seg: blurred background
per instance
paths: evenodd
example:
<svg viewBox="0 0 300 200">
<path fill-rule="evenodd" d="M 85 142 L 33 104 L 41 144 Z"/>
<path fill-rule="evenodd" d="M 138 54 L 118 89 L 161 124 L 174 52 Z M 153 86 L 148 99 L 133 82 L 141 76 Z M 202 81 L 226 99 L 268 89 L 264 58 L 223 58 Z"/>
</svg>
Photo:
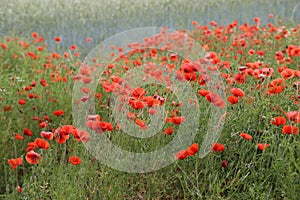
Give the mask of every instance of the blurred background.
<svg viewBox="0 0 300 200">
<path fill-rule="evenodd" d="M 274 23 L 281 19 L 285 21 L 296 23 L 300 22 L 300 0 L 197 0 L 125 0 L 96 0 L 69 0 L 65 1 L 53 0 L 1 0 L 0 15 L 0 33 L 2 36 L 9 35 L 15 35 L 29 37 L 33 31 L 37 32 L 43 37 L 51 49 L 55 50 L 55 44 L 54 37 L 62 37 L 61 45 L 67 48 L 74 43 L 79 47 L 83 56 L 91 50 L 95 45 L 106 38 L 115 34 L 132 28 L 157 26 L 155 27 L 167 26 L 172 29 L 191 29 L 193 20 L 202 25 L 208 25 L 210 21 L 215 21 L 220 25 L 226 25 L 234 20 L 238 20 L 239 24 L 246 23 L 254 24 L 253 17 L 259 17 L 264 25 L 269 22 Z M 85 39 L 89 37 L 93 39 L 93 43 L 87 43 Z M 275 16 L 272 20 L 268 16 L 271 12 Z"/>
</svg>

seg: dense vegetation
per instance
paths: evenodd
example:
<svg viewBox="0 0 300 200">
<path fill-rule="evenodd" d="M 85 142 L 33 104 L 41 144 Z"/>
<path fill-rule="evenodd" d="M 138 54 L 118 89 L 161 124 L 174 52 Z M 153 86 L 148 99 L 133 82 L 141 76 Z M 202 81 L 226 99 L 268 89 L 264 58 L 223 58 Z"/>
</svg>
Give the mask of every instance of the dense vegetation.
<svg viewBox="0 0 300 200">
<path fill-rule="evenodd" d="M 300 78 L 300 26 L 288 20 L 282 20 L 275 14 L 264 13 L 269 22 L 263 24 L 257 16 L 247 23 L 234 20 L 225 25 L 220 25 L 214 21 L 207 21 L 206 25 L 193 20 L 189 29 L 171 33 L 164 31 L 128 46 L 110 46 L 106 58 L 113 61 L 104 67 L 100 74 L 94 72 L 101 64 L 102 54 L 90 54 L 86 60 L 82 61 L 81 56 L 87 51 L 77 46 L 95 48 L 98 39 L 84 34 L 80 44 L 65 36 L 56 35 L 47 41 L 41 31 L 32 31 L 27 37 L 17 28 L 0 37 L 0 80 L 0 123 L 1 127 L 0 152 L 1 157 L 0 174 L 0 196 L 4 199 L 235 199 L 297 199 L 297 195 L 300 191 L 300 146 L 299 135 L 300 109 L 299 104 Z M 163 168 L 149 172 L 131 173 L 108 167 L 95 153 L 90 153 L 87 149 L 96 136 L 103 136 L 114 144 L 127 151 L 145 153 L 154 151 L 170 144 L 187 124 L 197 125 L 192 140 L 186 146 L 178 143 L 178 147 L 170 150 L 172 154 L 168 155 L 172 163 Z M 189 43 L 183 45 L 181 38 L 190 38 L 202 53 L 195 60 L 190 60 L 190 50 L 185 56 L 175 53 L 179 46 L 189 49 Z M 187 84 L 195 96 L 184 97 L 183 102 L 178 99 L 179 93 L 167 86 L 171 81 L 181 84 Z M 200 148 L 206 135 L 213 135 L 220 130 L 220 138 L 216 138 L 209 143 L 208 152 Z M 48 21 L 34 16 L 27 23 L 36 23 L 36 27 L 47 27 Z M 216 123 L 211 130 L 209 124 L 210 117 L 216 116 L 219 111 L 222 115 L 217 119 L 223 127 Z M 141 69 L 146 77 L 136 76 L 132 80 L 132 71 Z M 90 14 L 97 13 L 94 8 L 80 19 L 91 19 Z M 192 119 L 189 113 L 193 113 L 191 109 L 199 111 L 200 115 Z M 92 88 L 93 79 L 98 80 L 95 92 Z M 95 102 L 94 112 L 89 108 L 91 100 Z M 74 9 L 89 9 L 81 4 Z M 26 12 L 26 4 L 18 3 L 16 9 L 23 5 Z M 64 39 L 72 43 L 67 48 Z M 152 83 L 142 83 L 152 77 Z M 130 163 L 122 163 L 125 168 L 130 167 Z M 70 8 L 66 5 L 63 10 L 67 13 Z M 48 43 L 54 43 L 53 47 L 49 48 Z M 113 100 L 121 100 L 119 105 Z M 156 132 L 152 137 L 145 137 Z M 112 160 L 121 159 L 113 156 Z M 146 136 L 141 139 L 138 134 Z M 75 115 L 82 110 L 81 115 Z"/>
</svg>

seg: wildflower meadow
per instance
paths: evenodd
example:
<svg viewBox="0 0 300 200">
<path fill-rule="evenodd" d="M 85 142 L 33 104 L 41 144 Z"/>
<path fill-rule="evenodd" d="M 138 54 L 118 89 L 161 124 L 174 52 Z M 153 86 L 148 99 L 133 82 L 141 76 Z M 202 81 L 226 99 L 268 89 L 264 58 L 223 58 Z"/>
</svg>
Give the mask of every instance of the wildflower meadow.
<svg viewBox="0 0 300 200">
<path fill-rule="evenodd" d="M 140 26 L 114 33 L 118 29 L 107 29 L 106 35 L 96 38 L 91 28 L 83 34 L 75 32 L 68 38 L 60 28 L 54 30 L 62 33 L 42 31 L 52 22 L 42 19 L 38 7 L 32 5 L 35 15 L 23 19 L 34 19 L 33 25 L 28 21 L 28 25 L 37 29 L 22 33 L 22 26 L 13 23 L 13 18 L 5 18 L 14 9 L 7 3 L 3 19 L 8 19 L 1 27 L 5 32 L 0 35 L 0 134 L 0 153 L 1 157 L 0 174 L 0 199 L 194 199 L 297 199 L 300 191 L 300 25 L 297 19 L 299 6 L 291 5 L 293 17 L 286 17 L 279 13 L 269 11 L 249 18 L 247 22 L 232 13 L 230 22 L 220 24 L 210 16 L 205 22 L 195 19 L 188 21 L 188 28 L 174 27 L 173 18 L 164 25 Z M 19 2 L 14 11 L 26 13 L 28 4 Z M 80 21 L 90 19 L 87 7 Z M 113 22 L 106 27 L 117 26 L 119 22 Z M 137 10 L 147 10 L 146 6 Z M 110 19 L 108 14 L 103 20 Z M 211 5 L 222 2 L 214 1 Z M 187 13 L 190 7 L 186 4 Z M 6 25 L 11 25 L 11 31 Z"/>
</svg>

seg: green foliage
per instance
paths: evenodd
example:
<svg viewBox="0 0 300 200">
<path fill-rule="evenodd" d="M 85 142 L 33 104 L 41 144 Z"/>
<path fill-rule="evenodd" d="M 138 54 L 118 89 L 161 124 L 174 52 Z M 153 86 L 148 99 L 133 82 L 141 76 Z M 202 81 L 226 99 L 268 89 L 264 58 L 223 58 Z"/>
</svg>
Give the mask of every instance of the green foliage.
<svg viewBox="0 0 300 200">
<path fill-rule="evenodd" d="M 80 61 L 74 51 L 68 50 L 59 43 L 55 43 L 55 52 L 31 38 L 14 39 L 14 35 L 0 38 L 0 42 L 8 45 L 7 50 L 0 48 L 0 110 L 0 198 L 7 199 L 297 199 L 296 194 L 300 194 L 300 146 L 299 135 L 281 135 L 282 127 L 270 124 L 273 117 L 284 116 L 284 112 L 298 110 L 300 105 L 295 103 L 293 98 L 299 95 L 299 88 L 293 87 L 293 82 L 298 81 L 296 77 L 285 80 L 286 88 L 282 93 L 274 95 L 267 94 L 270 82 L 280 76 L 277 69 L 281 66 L 274 57 L 277 51 L 283 51 L 287 45 L 299 45 L 299 34 L 279 40 L 274 39 L 277 33 L 272 33 L 269 39 L 262 38 L 263 30 L 259 30 L 254 38 L 246 39 L 249 45 L 256 39 L 262 42 L 258 45 L 250 45 L 244 48 L 244 54 L 237 54 L 238 46 L 229 51 L 236 36 L 242 33 L 236 27 L 233 34 L 229 34 L 226 43 L 214 36 L 205 36 L 204 31 L 195 29 L 190 35 L 203 46 L 207 44 L 210 51 L 225 54 L 220 57 L 221 61 L 230 61 L 231 69 L 222 68 L 221 72 L 233 75 L 238 73 L 238 67 L 249 62 L 261 61 L 274 70 L 274 75 L 261 81 L 249 76 L 245 84 L 226 84 L 226 95 L 229 96 L 229 89 L 233 87 L 241 88 L 247 94 L 235 105 L 228 104 L 224 128 L 219 142 L 225 145 L 225 151 L 220 153 L 212 152 L 202 159 L 198 158 L 198 154 L 183 160 L 178 160 L 173 164 L 155 172 L 135 174 L 114 170 L 100 163 L 86 149 L 83 144 L 71 138 L 64 145 L 51 141 L 49 150 L 40 149 L 36 150 L 42 157 L 38 165 L 30 165 L 25 159 L 27 143 L 40 136 L 40 131 L 53 131 L 57 128 L 72 123 L 72 100 L 73 78 L 78 72 Z M 129 17 L 142 15 L 147 8 L 154 16 L 162 10 L 172 11 L 180 7 L 185 12 L 194 8 L 199 1 L 190 1 L 189 4 L 182 1 L 152 1 L 152 8 L 148 7 L 149 1 L 116 1 L 112 2 L 96 1 L 72 1 L 72 6 L 66 1 L 39 1 L 35 4 L 30 1 L 22 0 L 11 2 L 4 0 L 1 18 L 11 21 L 1 21 L 0 25 L 11 24 L 19 20 L 35 27 L 51 27 L 65 16 L 79 24 L 71 24 L 78 30 L 90 19 L 88 31 L 99 22 L 107 25 L 107 32 L 111 32 L 110 28 L 126 22 L 124 14 Z M 126 150 L 148 152 L 165 145 L 174 137 L 162 134 L 155 138 L 143 139 L 134 139 L 120 131 L 105 132 L 112 142 Z M 96 91 L 104 95 L 95 107 L 102 119 L 116 125 L 111 117 L 109 101 L 110 93 L 105 93 L 100 83 Z M 206 126 L 210 113 L 209 104 L 204 97 L 199 97 L 199 108 L 205 117 L 198 119 L 200 124 L 195 142 L 200 144 L 207 130 Z M 150 96 L 158 93 L 171 101 L 176 101 L 176 97 L 164 91 L 162 86 L 153 84 L 144 86 Z M 209 9 L 206 5 L 219 7 L 220 3 L 239 7 L 242 1 L 202 1 L 202 7 L 196 8 L 202 11 Z M 8 163 L 8 159 L 23 157 L 23 164 L 13 170 Z M 33 131 L 33 137 L 24 136 L 24 140 L 15 140 L 15 133 L 22 134 L 25 127 Z M 48 127 L 42 128 L 38 125 L 42 121 L 32 120 L 32 116 L 42 119 L 49 115 Z M 263 57 L 246 54 L 251 48 L 255 50 L 264 50 L 267 54 Z M 80 165 L 73 165 L 68 161 L 69 156 L 80 156 L 81 161 Z M 292 63 L 285 64 L 291 69 L 299 69 L 299 57 L 295 57 Z M 242 132 L 250 134 L 254 140 L 248 141 L 238 136 Z M 263 151 L 257 149 L 257 143 L 269 143 L 269 147 Z M 287 31 L 296 25 L 288 22 L 279 25 L 275 21 L 276 26 L 285 25 Z M 30 85 L 33 80 L 38 84 L 30 91 L 25 91 L 25 87 Z M 61 109 L 65 111 L 63 116 L 54 116 L 53 111 Z M 22 29 L 15 27 L 10 31 L 17 36 Z M 42 86 L 39 82 L 44 78 L 49 86 Z M 195 91 L 203 87 L 194 82 L 193 84 Z M 17 100 L 26 99 L 26 105 L 20 105 Z M 223 160 L 227 160 L 227 168 L 220 167 Z M 31 91 L 37 98 L 32 99 L 27 96 Z M 277 6 L 287 2 L 283 0 L 277 0 Z M 38 57 L 35 59 L 27 54 L 31 52 Z M 140 112 L 142 117 L 147 118 L 147 112 Z M 59 59 L 52 55 L 61 51 Z M 23 191 L 19 193 L 15 187 L 21 186 Z M 46 49 L 43 52 L 36 49 L 42 46 Z M 165 110 L 172 110 L 173 106 L 167 105 Z M 54 27 L 54 29 L 61 30 L 66 27 Z M 67 52 L 69 56 L 64 58 L 63 52 Z M 299 123 L 287 122 L 299 127 Z M 265 0 L 261 5 L 269 5 Z M 121 68 L 126 63 L 118 63 Z M 181 10 L 170 14 L 177 15 Z M 88 45 L 92 48 L 97 42 Z M 30 44 L 26 48 L 24 42 Z M 132 60 L 140 58 L 136 55 Z M 256 3 L 248 1 L 251 5 Z"/>
</svg>

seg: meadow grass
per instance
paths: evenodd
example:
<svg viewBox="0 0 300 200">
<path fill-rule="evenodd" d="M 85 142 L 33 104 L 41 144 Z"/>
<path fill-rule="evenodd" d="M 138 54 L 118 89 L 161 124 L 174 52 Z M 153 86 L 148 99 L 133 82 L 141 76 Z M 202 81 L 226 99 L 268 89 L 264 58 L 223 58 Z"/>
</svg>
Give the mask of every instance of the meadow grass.
<svg viewBox="0 0 300 200">
<path fill-rule="evenodd" d="M 208 1 L 202 0 L 192 0 L 187 2 L 182 0 L 178 0 L 170 1 L 166 0 L 154 1 L 142 0 L 137 2 L 133 0 L 123 1 L 119 0 L 109 1 L 100 0 L 96 1 L 71 0 L 67 1 L 45 0 L 40 0 L 33 2 L 29 0 L 17 0 L 12 2 L 8 0 L 3 0 L 0 9 L 0 34 L 6 34 L 10 35 L 17 34 L 18 36 L 29 37 L 31 32 L 36 31 L 42 34 L 50 49 L 55 51 L 55 44 L 52 39 L 57 36 L 63 38 L 62 44 L 67 48 L 74 43 L 81 48 L 81 52 L 84 58 L 94 45 L 113 35 L 133 28 L 146 27 L 156 27 L 167 26 L 172 29 L 176 30 L 181 29 L 192 29 L 192 21 L 197 21 L 202 25 L 207 24 L 211 21 L 217 21 L 219 25 L 226 25 L 237 19 L 242 23 L 252 23 L 253 17 L 260 17 L 264 25 L 272 21 L 266 16 L 270 13 L 274 13 L 275 18 L 279 18 L 296 23 L 300 23 L 299 2 L 296 0 L 264 0 L 259 2 L 250 0 L 212 0 Z M 91 37 L 94 39 L 92 43 L 86 44 L 84 38 Z"/>
<path fill-rule="evenodd" d="M 0 43 L 8 45 L 0 49 L 1 74 L 0 93 L 0 123 L 1 127 L 0 152 L 1 157 L 0 174 L 0 197 L 4 199 L 296 199 L 300 191 L 300 149 L 299 134 L 282 134 L 282 126 L 277 126 L 271 123 L 274 117 L 281 116 L 287 119 L 286 123 L 299 128 L 299 122 L 288 120 L 287 111 L 299 111 L 299 83 L 299 74 L 286 78 L 278 70 L 283 66 L 299 72 L 300 55 L 290 56 L 287 52 L 287 47 L 292 45 L 299 46 L 299 25 L 286 21 L 280 22 L 270 19 L 277 31 L 269 32 L 270 26 L 254 25 L 255 29 L 244 31 L 239 26 L 232 28 L 232 32 L 226 32 L 227 28 L 195 25 L 188 33 L 210 52 L 215 52 L 220 59 L 219 72 L 234 79 L 233 84 L 228 78 L 224 79 L 226 87 L 226 98 L 232 94 L 228 91 L 232 88 L 240 88 L 247 94 L 236 104 L 231 104 L 225 99 L 227 106 L 227 114 L 219 143 L 225 144 L 225 150 L 219 153 L 215 151 L 202 158 L 198 158 L 198 154 L 176 162 L 158 171 L 134 174 L 113 169 L 95 159 L 94 155 L 88 152 L 82 143 L 75 140 L 72 135 L 63 145 L 51 139 L 49 150 L 35 148 L 42 157 L 38 165 L 32 165 L 25 160 L 27 143 L 40 136 L 41 131 L 54 131 L 59 127 L 73 123 L 72 108 L 73 104 L 72 97 L 74 78 L 79 72 L 82 61 L 75 53 L 81 50 L 69 50 L 62 43 L 73 37 L 62 37 L 62 42 L 53 42 L 54 46 L 50 48 L 42 42 L 36 42 L 29 31 L 27 37 L 16 38 L 22 29 L 14 28 L 11 33 L 0 38 Z M 123 15 L 131 10 L 130 6 L 142 13 L 145 1 L 133 5 L 130 1 L 101 4 L 96 1 L 94 6 L 85 5 L 80 1 L 73 1 L 79 5 L 72 8 L 62 2 L 44 1 L 43 5 L 35 4 L 36 14 L 30 15 L 26 6 L 32 6 L 29 1 L 20 2 L 16 1 L 15 9 L 26 16 L 16 15 L 35 27 L 51 27 L 58 31 L 62 27 L 53 27 L 53 21 L 36 17 L 43 13 L 51 14 L 55 22 L 67 15 L 63 12 L 75 14 L 67 16 L 81 22 L 95 17 L 114 22 L 106 23 L 113 27 L 120 23 Z M 118 130 L 104 132 L 113 143 L 127 150 L 137 152 L 150 152 L 167 144 L 176 134 L 177 126 L 174 135 L 159 133 L 156 137 L 148 139 L 135 139 Z M 258 61 L 264 64 L 258 68 L 272 68 L 274 72 L 271 77 L 262 78 L 247 74 L 246 83 L 238 83 L 234 76 L 240 73 L 238 67 Z M 96 91 L 103 96 L 97 101 L 96 110 L 104 121 L 112 123 L 115 129 L 116 124 L 112 118 L 109 100 L 111 93 L 106 92 L 100 81 Z M 204 97 L 198 96 L 199 109 L 205 117 L 198 118 L 200 125 L 194 142 L 200 145 L 207 130 L 207 124 L 210 114 L 210 104 Z M 158 93 L 167 99 L 165 109 L 169 111 L 180 109 L 169 104 L 177 99 L 172 93 L 165 92 L 164 87 L 155 84 L 142 87 L 151 95 Z M 282 77 L 285 85 L 283 91 L 275 94 L 268 93 L 271 82 Z M 109 81 L 112 75 L 125 73 L 121 68 L 127 63 L 122 60 L 103 78 Z M 23 164 L 14 169 L 8 164 L 8 159 L 23 157 Z M 96 37 L 92 43 L 84 41 L 89 35 L 82 34 L 82 43 L 92 49 L 97 44 Z M 158 57 L 167 56 L 167 62 L 177 65 L 178 70 L 181 66 L 182 60 L 173 63 L 168 53 L 161 53 Z M 80 165 L 72 165 L 68 160 L 70 156 L 78 156 L 81 160 Z M 277 51 L 284 52 L 285 60 L 280 62 L 274 58 Z M 190 81 L 196 91 L 207 88 L 194 81 Z M 249 142 L 239 135 L 243 132 L 250 134 L 254 138 Z M 104 16 L 105 11 L 117 8 L 122 12 Z M 271 145 L 263 151 L 258 149 L 257 143 L 266 143 Z M 250 49 L 265 51 L 263 56 L 248 53 Z M 23 134 L 24 128 L 30 128 L 34 134 L 30 137 Z M 236 37 L 239 42 L 246 41 L 246 46 L 233 45 Z M 52 113 L 56 110 L 63 110 L 64 114 L 58 117 Z M 136 54 L 130 57 L 130 61 L 140 59 L 142 55 Z M 193 4 L 184 4 L 184 10 L 193 9 Z M 36 86 L 27 91 L 26 86 L 32 85 L 32 81 L 36 81 Z M 6 3 L 6 15 L 13 5 Z M 17 133 L 23 136 L 23 140 L 14 139 Z M 230 67 L 225 69 L 223 61 L 229 61 Z M 168 3 L 162 4 L 158 2 L 156 6 L 168 7 Z M 43 78 L 49 85 L 43 86 L 40 82 Z M 146 113 L 142 113 L 142 119 L 149 120 Z M 25 106 L 17 102 L 26 98 Z M 39 127 L 42 121 L 47 123 L 47 127 Z M 228 166 L 220 166 L 225 159 Z M 42 11 L 50 4 L 48 12 Z M 224 35 L 228 38 L 225 42 L 221 39 Z M 34 98 L 29 98 L 29 93 L 33 93 Z M 18 186 L 22 188 L 22 192 L 17 191 Z M 9 25 L 17 19 L 11 19 Z M 77 45 L 76 40 L 70 43 Z M 90 13 L 85 11 L 91 7 Z M 114 32 L 107 28 L 106 32 Z M 286 26 L 279 32 L 281 26 Z M 223 34 L 217 34 L 220 29 Z M 66 51 L 69 56 L 63 56 Z M 44 47 L 43 51 L 37 47 Z M 41 30 L 40 36 L 44 37 Z M 175 1 L 181 5 L 181 1 Z M 245 33 L 251 33 L 248 37 Z M 275 1 L 280 3 L 285 1 Z M 208 29 L 212 31 L 210 35 Z"/>
</svg>

